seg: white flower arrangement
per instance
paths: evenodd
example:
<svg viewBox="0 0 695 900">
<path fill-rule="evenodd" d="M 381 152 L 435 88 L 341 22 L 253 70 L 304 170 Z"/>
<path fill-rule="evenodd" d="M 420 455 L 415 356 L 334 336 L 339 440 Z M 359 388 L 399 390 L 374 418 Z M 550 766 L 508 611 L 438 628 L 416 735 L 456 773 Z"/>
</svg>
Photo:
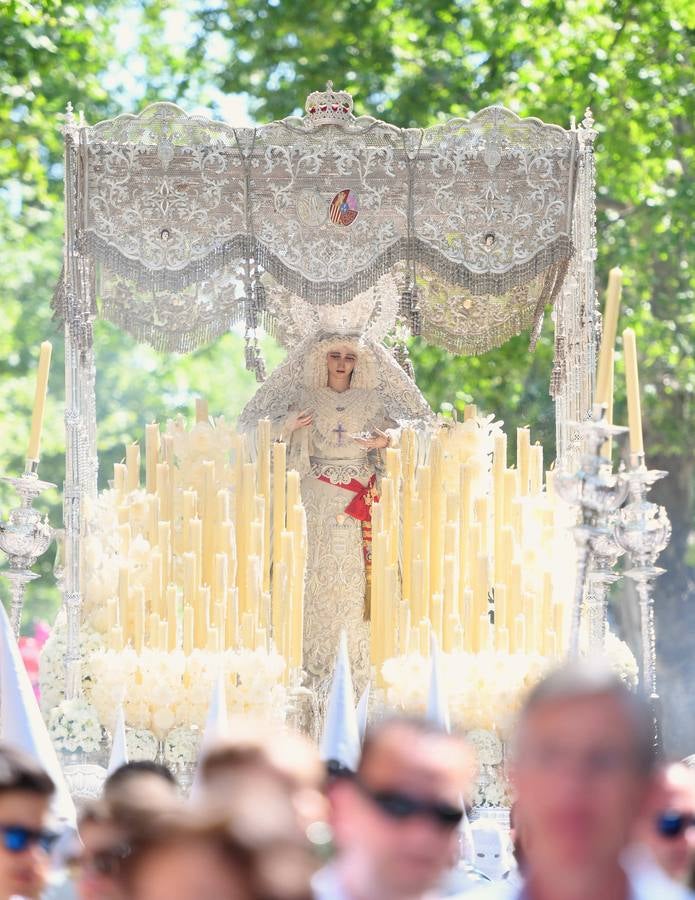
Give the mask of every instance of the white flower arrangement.
<svg viewBox="0 0 695 900">
<path fill-rule="evenodd" d="M 150 731 L 143 729 L 126 728 L 126 748 L 129 761 L 142 760 L 147 760 L 152 761 L 156 759 L 158 747 L 158 743 L 156 738 Z"/>
<path fill-rule="evenodd" d="M 636 659 L 627 644 L 609 631 L 606 638 L 605 655 L 611 667 L 631 690 L 636 690 L 639 682 L 639 668 Z"/>
<path fill-rule="evenodd" d="M 495 732 L 477 729 L 467 732 L 467 739 L 475 748 L 479 763 L 486 766 L 494 766 L 499 765 L 503 762 L 504 752 L 503 744 L 499 737 Z"/>
<path fill-rule="evenodd" d="M 538 654 L 504 654 L 491 651 L 478 653 L 441 653 L 441 677 L 448 699 L 450 716 L 453 724 L 464 730 L 494 731 L 504 740 L 508 735 L 527 690 L 536 683 L 551 663 Z M 424 712 L 429 681 L 430 660 L 417 653 L 387 659 L 382 670 L 387 686 L 387 699 L 390 706 L 417 712 Z"/>
<path fill-rule="evenodd" d="M 170 652 L 145 649 L 139 654 L 129 647 L 121 651 L 102 650 L 93 654 L 84 664 L 89 676 L 88 695 L 103 722 L 109 722 L 119 703 L 123 701 L 126 723 L 133 728 L 149 730 L 159 741 L 179 727 L 203 727 L 210 704 L 214 684 L 221 665 L 225 675 L 227 707 L 231 714 L 252 714 L 257 718 L 284 720 L 288 692 L 282 682 L 285 661 L 275 651 L 239 649 L 218 653 L 196 650 L 187 658 L 181 650 Z"/>
<path fill-rule="evenodd" d="M 67 625 L 64 607 L 59 611 L 50 635 L 41 651 L 39 667 L 40 705 L 44 718 L 48 719 L 53 708 L 59 705 L 64 698 L 65 674 L 65 656 L 67 649 Z M 84 659 L 88 659 L 92 654 L 104 648 L 102 636 L 86 625 L 83 625 L 79 632 L 80 651 Z"/>
<path fill-rule="evenodd" d="M 80 752 L 87 753 L 94 753 L 100 749 L 103 733 L 102 727 L 96 712 L 92 705 L 83 697 L 62 700 L 58 705 L 51 710 L 48 725 L 49 734 L 53 743 L 57 750 L 70 753 Z"/>
<path fill-rule="evenodd" d="M 511 805 L 511 791 L 509 783 L 502 768 L 496 768 L 490 767 L 479 777 L 473 793 L 472 800 L 474 807 L 507 807 Z"/>
<path fill-rule="evenodd" d="M 526 694 L 556 662 L 538 654 L 513 653 L 509 654 L 489 650 L 478 653 L 441 653 L 441 676 L 448 699 L 451 721 L 464 731 L 494 732 L 503 742 L 508 738 Z M 429 682 L 430 660 L 417 652 L 388 659 L 382 668 L 387 690 L 387 701 L 392 707 L 424 713 Z M 636 688 L 638 681 L 638 665 L 628 646 L 609 631 L 606 643 L 605 656 L 609 664 L 631 689 Z M 491 752 L 489 742 L 485 746 L 486 752 Z"/>
<path fill-rule="evenodd" d="M 168 735 L 165 742 L 164 754 L 167 762 L 175 766 L 193 765 L 197 760 L 200 741 L 200 731 L 195 728 L 181 726 L 172 730 Z"/>
</svg>

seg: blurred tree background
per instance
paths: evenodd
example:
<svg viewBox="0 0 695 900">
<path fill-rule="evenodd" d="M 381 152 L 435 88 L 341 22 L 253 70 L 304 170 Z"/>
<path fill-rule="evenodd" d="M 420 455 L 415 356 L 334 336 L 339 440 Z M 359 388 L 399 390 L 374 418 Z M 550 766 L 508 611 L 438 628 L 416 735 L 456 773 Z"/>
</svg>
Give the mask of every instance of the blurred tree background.
<svg viewBox="0 0 695 900">
<path fill-rule="evenodd" d="M 306 95 L 329 79 L 353 92 L 356 109 L 404 125 L 425 124 L 501 102 L 519 114 L 566 125 L 591 105 L 597 124 L 599 287 L 606 283 L 608 268 L 619 264 L 625 272 L 621 329 L 630 323 L 638 334 L 649 462 L 672 473 L 653 495 L 667 506 L 675 529 L 657 599 L 660 659 L 668 742 L 675 752 L 695 750 L 692 684 L 695 674 L 695 655 L 686 623 L 693 610 L 691 541 L 695 458 L 689 440 L 695 424 L 694 293 L 692 220 L 695 110 L 694 64 L 695 6 L 685 0 L 415 0 L 137 0 L 63 3 L 59 0 L 7 0 L 0 8 L 0 250 L 4 272 L 0 288 L 0 471 L 18 472 L 28 434 L 35 359 L 41 339 L 54 339 L 54 359 L 41 474 L 60 485 L 63 479 L 61 338 L 51 320 L 50 298 L 61 265 L 62 167 L 61 116 L 69 99 L 90 123 L 121 112 L 135 112 L 153 100 L 177 101 L 189 111 L 205 110 L 239 125 L 300 112 Z M 97 330 L 99 445 L 104 480 L 126 441 L 142 433 L 144 422 L 191 410 L 194 395 L 206 393 L 212 412 L 233 418 L 255 387 L 243 368 L 240 337 L 233 333 L 188 357 L 162 356 L 101 323 Z M 453 359 L 416 341 L 411 349 L 419 383 L 433 405 L 475 402 L 513 427 L 528 423 L 551 455 L 554 439 L 553 411 L 547 389 L 552 357 L 552 325 L 548 316 L 537 352 L 529 356 L 526 335 L 483 357 Z M 30 586 L 27 618 L 54 615 L 58 600 L 47 559 L 41 564 L 46 577 Z M 621 581 L 614 595 L 616 615 L 634 644 L 634 599 Z M 616 420 L 626 419 L 621 346 L 617 347 Z M 44 497 L 54 525 L 60 520 L 60 498 L 58 491 Z M 271 364 L 281 357 L 269 340 L 267 350 Z M 3 511 L 11 496 L 0 488 Z"/>
</svg>

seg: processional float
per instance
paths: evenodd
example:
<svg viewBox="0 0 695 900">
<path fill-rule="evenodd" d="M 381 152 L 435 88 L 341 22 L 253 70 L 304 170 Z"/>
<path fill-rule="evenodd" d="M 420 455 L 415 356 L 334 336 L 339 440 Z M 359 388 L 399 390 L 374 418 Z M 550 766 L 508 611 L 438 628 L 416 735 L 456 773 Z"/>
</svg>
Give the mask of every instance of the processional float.
<svg viewBox="0 0 695 900">
<path fill-rule="evenodd" d="M 608 591 L 617 557 L 627 549 L 642 606 L 645 691 L 656 698 L 651 580 L 660 573 L 654 561 L 668 538 L 665 514 L 644 498 L 649 486 L 660 474 L 646 470 L 643 452 L 634 454 L 628 471 L 615 474 L 601 447 L 618 429 L 606 420 L 606 404 L 595 404 L 595 375 L 601 323 L 595 286 L 596 235 L 594 142 L 597 132 L 589 109 L 580 125 L 566 129 L 495 106 L 426 128 L 400 128 L 368 116 L 354 116 L 351 96 L 329 86 L 307 98 L 306 114 L 247 129 L 188 114 L 171 103 L 155 103 L 136 115 L 124 115 L 89 126 L 68 107 L 65 123 L 65 245 L 63 274 L 54 299 L 56 315 L 65 324 L 66 432 L 64 609 L 67 619 L 66 696 L 78 696 L 81 682 L 80 628 L 85 510 L 97 501 L 98 464 L 93 323 L 100 316 L 160 350 L 188 353 L 240 324 L 244 326 L 247 368 L 264 378 L 258 328 L 281 334 L 297 307 L 329 313 L 339 323 L 342 308 L 386 276 L 397 289 L 398 301 L 388 339 L 396 358 L 407 368 L 406 338 L 413 333 L 454 354 L 482 354 L 527 329 L 535 345 L 547 307 L 553 307 L 555 358 L 549 386 L 556 408 L 557 490 L 581 510 L 576 530 L 578 575 L 571 617 L 569 652 L 578 653 L 580 621 L 584 615 L 593 646 L 601 646 L 606 632 Z M 0 532 L 0 545 L 12 554 L 6 537 L 12 525 Z M 35 477 L 36 464 L 29 461 L 24 481 Z"/>
</svg>

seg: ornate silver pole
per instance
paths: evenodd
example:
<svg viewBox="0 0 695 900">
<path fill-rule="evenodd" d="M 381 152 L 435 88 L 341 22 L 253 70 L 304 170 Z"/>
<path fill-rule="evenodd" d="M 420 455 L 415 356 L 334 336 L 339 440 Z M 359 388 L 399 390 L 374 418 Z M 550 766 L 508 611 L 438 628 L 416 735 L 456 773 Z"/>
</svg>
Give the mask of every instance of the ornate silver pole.
<svg viewBox="0 0 695 900">
<path fill-rule="evenodd" d="M 618 559 L 624 552 L 623 548 L 617 543 L 614 535 L 617 513 L 608 515 L 604 532 L 596 537 L 593 550 L 593 556 L 588 578 L 588 588 L 585 605 L 588 647 L 604 648 L 608 629 L 608 595 L 610 586 L 621 577 L 614 570 Z"/>
<path fill-rule="evenodd" d="M 594 404 L 592 420 L 574 425 L 584 437 L 585 451 L 581 459 L 579 470 L 574 473 L 563 471 L 556 480 L 556 486 L 559 494 L 565 501 L 580 508 L 580 519 L 574 530 L 577 553 L 575 589 L 573 598 L 568 653 L 573 657 L 579 655 L 582 614 L 593 556 L 599 539 L 611 533 L 606 525 L 606 517 L 619 508 L 627 495 L 628 482 L 619 475 L 613 475 L 610 460 L 600 455 L 601 449 L 609 437 L 622 434 L 628 429 L 608 424 L 605 419 L 606 408 L 604 404 Z"/>
<path fill-rule="evenodd" d="M 97 474 L 92 321 L 95 302 L 91 266 L 86 255 L 84 221 L 87 200 L 85 192 L 87 156 L 86 129 L 81 121 L 78 126 L 69 103 L 64 128 L 65 146 L 65 243 L 64 266 L 65 322 L 65 378 L 66 406 L 65 410 L 66 462 L 64 493 L 65 555 L 64 590 L 67 624 L 66 673 L 66 697 L 79 695 L 81 681 L 79 635 L 81 612 L 81 570 L 80 541 L 85 498 L 96 496 Z"/>
<path fill-rule="evenodd" d="M 616 531 L 616 537 L 620 545 L 630 555 L 631 567 L 624 574 L 634 582 L 639 601 L 642 639 L 642 673 L 643 691 L 649 700 L 652 711 L 654 726 L 654 744 L 657 751 L 661 751 L 661 714 L 656 675 L 656 636 L 652 583 L 666 570 L 655 565 L 656 560 L 668 543 L 671 533 L 671 526 L 665 508 L 646 500 L 647 495 L 653 484 L 669 473 L 662 470 L 647 470 L 643 454 L 632 454 L 630 470 L 626 477 L 629 488 L 630 501 L 621 511 Z"/>
<path fill-rule="evenodd" d="M 587 108 L 581 125 L 576 130 L 578 141 L 578 172 L 572 223 L 572 238 L 575 249 L 553 315 L 555 326 L 555 357 L 549 392 L 555 401 L 557 460 L 558 468 L 573 471 L 578 467 L 582 447 L 581 434 L 575 423 L 587 421 L 591 414 L 596 366 L 596 348 L 600 333 L 600 316 L 595 285 L 596 233 L 594 140 L 597 134 L 591 109 Z"/>
<path fill-rule="evenodd" d="M 42 519 L 40 513 L 33 508 L 33 502 L 43 491 L 56 485 L 38 479 L 36 461 L 27 460 L 25 471 L 20 478 L 5 477 L 1 480 L 13 485 L 21 500 L 21 505 L 10 512 L 7 521 L 0 521 L 0 548 L 8 557 L 9 567 L 1 572 L 10 581 L 10 595 L 11 599 L 10 620 L 16 639 L 19 637 L 26 584 L 40 576 L 30 570 L 39 557 L 47 550 L 53 538 L 53 531 L 46 517 Z"/>
</svg>

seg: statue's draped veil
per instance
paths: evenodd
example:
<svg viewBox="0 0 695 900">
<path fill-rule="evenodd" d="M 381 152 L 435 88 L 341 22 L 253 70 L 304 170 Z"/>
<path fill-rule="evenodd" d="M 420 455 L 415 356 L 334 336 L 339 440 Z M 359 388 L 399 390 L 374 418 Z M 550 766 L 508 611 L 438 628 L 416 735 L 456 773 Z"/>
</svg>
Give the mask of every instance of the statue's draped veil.
<svg viewBox="0 0 695 900">
<path fill-rule="evenodd" d="M 242 411 L 238 426 L 247 433 L 255 429 L 259 419 L 268 418 L 275 424 L 282 422 L 293 412 L 299 411 L 308 392 L 327 385 L 327 354 L 333 347 L 346 345 L 355 350 L 357 359 L 350 387 L 378 391 L 388 416 L 403 425 L 410 423 L 421 425 L 433 419 L 432 411 L 417 386 L 383 345 L 369 338 L 335 334 L 317 334 L 306 339 L 290 352 L 284 362 L 271 374 Z"/>
</svg>

